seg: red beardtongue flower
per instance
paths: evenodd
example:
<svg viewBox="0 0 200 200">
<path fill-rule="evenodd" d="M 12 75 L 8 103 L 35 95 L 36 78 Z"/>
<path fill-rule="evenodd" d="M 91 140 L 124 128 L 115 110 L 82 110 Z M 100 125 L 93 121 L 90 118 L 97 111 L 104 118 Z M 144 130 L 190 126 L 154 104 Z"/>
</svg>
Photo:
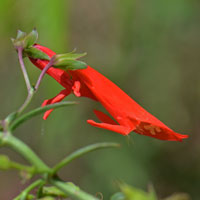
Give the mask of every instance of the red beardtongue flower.
<svg viewBox="0 0 200 200">
<path fill-rule="evenodd" d="M 175 132 L 169 128 L 159 120 L 144 109 L 131 98 L 117 86 L 112 82 L 104 76 L 89 66 L 88 65 L 86 69 L 70 70 L 67 71 L 60 69 L 52 67 L 48 69 L 47 73 L 65 88 L 55 97 L 51 99 L 43 101 L 42 107 L 43 106 L 56 103 L 61 101 L 67 96 L 72 93 L 78 97 L 87 97 L 93 100 L 100 102 L 103 106 L 110 114 L 114 119 L 114 120 L 110 117 L 102 112 L 94 109 L 94 113 L 101 122 L 102 123 L 98 123 L 90 119 L 86 121 L 93 126 L 105 129 L 119 133 L 123 135 L 127 135 L 133 131 L 139 134 L 148 136 L 156 138 L 161 140 L 178 141 L 182 141 L 183 138 L 188 138 L 188 135 L 183 135 Z M 37 59 L 30 58 L 33 64 L 42 70 L 47 65 L 49 61 L 45 60 Z M 46 54 L 50 57 L 50 58 L 56 54 L 56 53 L 49 49 L 40 45 L 36 44 L 33 46 Z M 52 111 L 51 109 L 45 113 L 43 118 L 46 119 Z"/>
</svg>

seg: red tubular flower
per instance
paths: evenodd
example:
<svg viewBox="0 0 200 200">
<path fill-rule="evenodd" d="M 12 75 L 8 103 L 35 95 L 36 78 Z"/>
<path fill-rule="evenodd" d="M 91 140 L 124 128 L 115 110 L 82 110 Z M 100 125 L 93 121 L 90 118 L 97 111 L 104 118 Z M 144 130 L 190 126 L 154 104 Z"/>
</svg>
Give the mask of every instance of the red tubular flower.
<svg viewBox="0 0 200 200">
<path fill-rule="evenodd" d="M 52 67 L 46 72 L 65 88 L 55 97 L 51 99 L 47 100 L 43 102 L 42 106 L 59 102 L 67 96 L 73 92 L 75 96 L 79 97 L 83 96 L 97 101 L 101 103 L 114 119 L 114 120 L 110 117 L 102 112 L 94 109 L 94 113 L 101 122 L 102 123 L 98 123 L 90 119 L 86 121 L 93 126 L 113 131 L 119 133 L 123 135 L 128 135 L 132 131 L 142 135 L 153 137 L 161 140 L 180 141 L 183 139 L 188 137 L 188 135 L 182 135 L 173 131 L 155 117 L 148 112 L 139 105 L 117 86 L 112 82 L 104 76 L 89 66 L 85 69 L 77 70 L 67 72 L 63 70 Z M 33 64 L 42 70 L 46 65 L 48 61 L 38 59 L 34 59 L 30 58 Z M 50 57 L 56 54 L 49 49 L 40 45 L 36 44 L 34 47 L 40 50 L 45 53 Z M 45 114 L 43 118 L 46 119 L 52 110 L 48 110 Z"/>
</svg>

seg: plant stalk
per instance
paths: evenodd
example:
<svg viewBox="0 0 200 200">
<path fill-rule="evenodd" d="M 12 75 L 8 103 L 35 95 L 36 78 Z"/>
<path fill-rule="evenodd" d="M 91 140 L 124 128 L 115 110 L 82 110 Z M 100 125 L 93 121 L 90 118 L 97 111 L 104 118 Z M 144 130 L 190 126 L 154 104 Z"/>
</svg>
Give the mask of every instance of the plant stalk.
<svg viewBox="0 0 200 200">
<path fill-rule="evenodd" d="M 31 164 L 35 167 L 35 172 L 38 173 L 49 173 L 51 170 L 35 153 L 24 143 L 20 140 L 15 137 L 9 133 L 7 133 L 2 139 L 2 144 L 10 147 L 21 155 Z"/>
<path fill-rule="evenodd" d="M 25 101 L 21 107 L 19 108 L 18 113 L 18 114 L 22 113 L 29 104 L 31 101 L 33 97 L 34 93 L 34 88 L 33 90 L 32 86 L 28 92 L 28 95 Z"/>
<path fill-rule="evenodd" d="M 31 191 L 32 190 L 36 187 L 40 185 L 44 182 L 44 181 L 40 179 L 38 180 L 37 180 L 30 185 L 26 188 L 25 187 L 25 191 L 24 189 L 18 196 L 13 199 L 15 200 L 26 200 L 28 195 Z"/>
<path fill-rule="evenodd" d="M 18 54 L 18 56 L 22 72 L 24 76 L 25 81 L 27 88 L 28 91 L 30 91 L 31 87 L 30 81 L 23 61 L 23 54 L 22 56 L 23 51 L 23 47 L 19 47 L 17 48 Z"/>
<path fill-rule="evenodd" d="M 35 91 L 37 91 L 40 84 L 45 74 L 50 67 L 52 67 L 52 66 L 54 62 L 54 58 L 51 58 L 51 59 L 47 65 L 45 66 L 40 75 L 36 83 L 35 87 Z"/>
</svg>

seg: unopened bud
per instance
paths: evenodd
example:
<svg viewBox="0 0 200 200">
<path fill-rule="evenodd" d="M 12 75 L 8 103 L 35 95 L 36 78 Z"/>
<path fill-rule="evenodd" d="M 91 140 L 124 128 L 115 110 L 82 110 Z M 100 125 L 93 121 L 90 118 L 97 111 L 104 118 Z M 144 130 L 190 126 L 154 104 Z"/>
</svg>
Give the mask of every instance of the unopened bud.
<svg viewBox="0 0 200 200">
<path fill-rule="evenodd" d="M 0 169 L 2 170 L 6 170 L 11 168 L 11 163 L 10 159 L 6 156 L 4 155 L 0 155 Z"/>
</svg>

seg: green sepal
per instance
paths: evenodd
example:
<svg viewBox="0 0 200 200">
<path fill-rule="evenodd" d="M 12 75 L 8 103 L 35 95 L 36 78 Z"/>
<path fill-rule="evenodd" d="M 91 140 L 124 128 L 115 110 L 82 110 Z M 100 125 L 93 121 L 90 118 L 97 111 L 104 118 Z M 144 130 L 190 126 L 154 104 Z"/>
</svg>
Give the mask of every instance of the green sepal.
<svg viewBox="0 0 200 200">
<path fill-rule="evenodd" d="M 37 33 L 36 29 L 33 29 L 29 34 L 25 36 L 26 46 L 25 48 L 29 48 L 30 47 L 34 44 L 35 44 L 38 38 L 38 31 Z"/>
<path fill-rule="evenodd" d="M 84 62 L 77 60 L 78 59 L 86 55 L 88 53 L 83 53 L 77 54 L 73 52 L 75 51 L 72 51 L 72 52 L 64 54 L 58 54 L 54 55 L 52 59 L 54 59 L 54 61 L 53 65 L 55 68 L 59 68 L 65 70 L 72 70 L 83 69 L 87 68 L 87 64 Z"/>
<path fill-rule="evenodd" d="M 59 68 L 65 70 L 72 70 L 85 69 L 87 68 L 87 64 L 86 63 L 81 61 L 73 60 L 61 59 L 63 60 L 60 60 L 58 64 L 56 64 L 52 65 L 56 68 Z"/>
<path fill-rule="evenodd" d="M 28 35 L 27 33 L 20 31 L 22 30 L 18 30 L 16 39 L 12 38 L 11 37 L 11 41 L 12 41 L 15 48 L 19 48 L 20 47 L 24 49 L 31 47 L 37 40 L 38 38 L 38 31 L 37 33 L 36 29 L 33 29 Z"/>
<path fill-rule="evenodd" d="M 12 38 L 11 37 L 11 41 L 12 41 L 14 46 L 17 47 L 23 47 L 23 49 L 26 45 L 25 42 L 25 38 L 27 34 L 26 33 L 21 31 L 22 30 L 18 30 L 17 33 L 16 39 Z"/>
<path fill-rule="evenodd" d="M 46 60 L 50 60 L 49 56 L 43 52 L 38 49 L 34 47 L 30 47 L 23 50 L 25 51 L 23 52 L 25 56 L 36 59 Z"/>
<path fill-rule="evenodd" d="M 64 54 L 58 54 L 54 56 L 55 58 L 55 62 L 59 61 L 57 62 L 59 62 L 60 58 L 61 59 L 76 60 L 87 55 L 86 51 L 85 53 L 81 53 L 77 54 L 73 52 L 75 51 L 72 51 L 72 52 Z"/>
<path fill-rule="evenodd" d="M 26 35 L 26 33 L 21 31 L 22 30 L 18 30 L 17 32 L 17 36 L 16 39 L 21 39 L 25 37 Z"/>
</svg>

